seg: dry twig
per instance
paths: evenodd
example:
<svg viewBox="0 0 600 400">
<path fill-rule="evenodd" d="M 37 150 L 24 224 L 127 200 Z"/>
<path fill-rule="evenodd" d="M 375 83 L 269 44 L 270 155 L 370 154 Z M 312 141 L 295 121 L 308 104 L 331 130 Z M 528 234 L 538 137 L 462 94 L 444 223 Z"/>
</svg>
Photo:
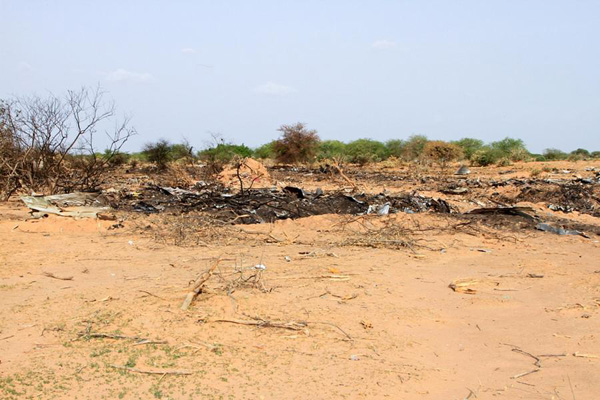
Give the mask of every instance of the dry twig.
<svg viewBox="0 0 600 400">
<path fill-rule="evenodd" d="M 192 375 L 194 371 L 184 370 L 171 370 L 167 369 L 155 370 L 146 370 L 130 367 L 111 364 L 110 367 L 117 369 L 125 370 L 127 371 L 139 373 L 147 374 L 168 375 L 166 374 L 175 375 Z"/>
</svg>

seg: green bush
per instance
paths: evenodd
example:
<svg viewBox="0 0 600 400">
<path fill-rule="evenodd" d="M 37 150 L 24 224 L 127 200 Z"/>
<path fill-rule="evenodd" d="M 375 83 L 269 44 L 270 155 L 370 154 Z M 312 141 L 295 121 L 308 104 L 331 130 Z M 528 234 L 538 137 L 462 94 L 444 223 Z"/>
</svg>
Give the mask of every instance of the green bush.
<svg viewBox="0 0 600 400">
<path fill-rule="evenodd" d="M 267 143 L 253 150 L 252 156 L 258 159 L 274 159 L 275 157 L 274 145 L 274 141 Z"/>
<path fill-rule="evenodd" d="M 524 161 L 529 158 L 529 153 L 526 148 L 523 141 L 520 139 L 516 139 L 507 137 L 499 141 L 493 142 L 490 145 L 491 148 L 499 154 L 499 158 L 506 158 L 511 161 Z"/>
<path fill-rule="evenodd" d="M 246 157 L 251 157 L 253 153 L 251 149 L 243 144 L 241 145 L 227 144 L 221 143 L 215 146 L 198 152 L 198 157 L 202 160 L 210 162 L 214 162 L 227 163 L 231 161 L 235 156 Z"/>
<path fill-rule="evenodd" d="M 409 137 L 405 144 L 403 154 L 403 158 L 408 161 L 411 161 L 419 159 L 423 152 L 425 146 L 428 141 L 427 137 L 423 135 L 414 135 Z"/>
<path fill-rule="evenodd" d="M 183 143 L 171 145 L 170 150 L 169 148 L 171 160 L 192 159 L 194 159 L 193 148 L 188 142 L 183 142 Z"/>
<path fill-rule="evenodd" d="M 595 159 L 600 158 L 600 151 L 595 151 L 591 152 L 590 156 Z"/>
<path fill-rule="evenodd" d="M 386 146 L 381 142 L 370 139 L 359 139 L 346 144 L 346 155 L 349 161 L 360 165 L 364 165 L 373 162 L 377 162 L 386 159 L 388 155 Z"/>
<path fill-rule="evenodd" d="M 119 151 L 114 152 L 107 148 L 101 156 L 107 161 L 109 165 L 114 166 L 120 166 L 125 164 L 129 162 L 130 156 L 128 153 Z"/>
<path fill-rule="evenodd" d="M 462 148 L 465 159 L 470 160 L 472 159 L 473 155 L 484 147 L 484 144 L 482 140 L 471 138 L 463 138 L 459 140 L 452 142 Z"/>
<path fill-rule="evenodd" d="M 591 153 L 587 150 L 586 149 L 578 148 L 570 153 L 568 157 L 568 160 L 573 161 L 578 161 L 586 159 L 588 159 L 591 157 Z"/>
<path fill-rule="evenodd" d="M 321 160 L 342 157 L 345 155 L 347 145 L 341 141 L 335 140 L 328 140 L 320 142 L 317 154 L 317 159 Z"/>
<path fill-rule="evenodd" d="M 485 146 L 477 151 L 472 155 L 471 161 L 473 165 L 482 166 L 486 166 L 494 164 L 498 162 L 502 157 L 502 153 L 497 149 L 492 148 L 491 146 Z"/>
<path fill-rule="evenodd" d="M 399 159 L 403 156 L 405 150 L 406 144 L 406 142 L 402 140 L 398 139 L 394 139 L 392 140 L 388 140 L 385 144 L 386 149 L 389 157 L 395 157 Z"/>
<path fill-rule="evenodd" d="M 144 155 L 147 161 L 154 163 L 159 169 L 164 169 L 171 160 L 171 145 L 166 139 L 161 139 L 154 143 L 149 143 L 145 144 L 142 152 Z"/>
<path fill-rule="evenodd" d="M 545 149 L 543 154 L 546 160 L 550 161 L 565 160 L 568 156 L 566 153 L 558 149 L 548 148 L 550 149 Z"/>
<path fill-rule="evenodd" d="M 547 160 L 545 156 L 541 154 L 530 154 L 534 161 L 542 162 Z"/>
</svg>

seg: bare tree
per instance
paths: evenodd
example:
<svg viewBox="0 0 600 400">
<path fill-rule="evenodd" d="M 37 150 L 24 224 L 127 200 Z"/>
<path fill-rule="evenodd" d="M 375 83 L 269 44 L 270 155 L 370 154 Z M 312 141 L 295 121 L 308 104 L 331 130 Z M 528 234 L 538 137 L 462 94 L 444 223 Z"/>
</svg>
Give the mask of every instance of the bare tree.
<svg viewBox="0 0 600 400">
<path fill-rule="evenodd" d="M 109 169 L 111 160 L 115 157 L 128 139 L 136 133 L 134 128 L 129 127 L 129 118 L 118 119 L 114 103 L 104 99 L 105 93 L 98 87 L 94 89 L 83 88 L 77 91 L 68 91 L 64 99 L 50 94 L 46 99 L 38 96 L 26 97 L 19 97 L 0 102 L 0 197 L 7 198 L 17 190 L 21 189 L 38 191 L 43 190 L 52 193 L 75 190 L 95 190 Z M 108 146 L 103 154 L 99 156 L 96 147 L 99 132 L 105 135 Z"/>
</svg>

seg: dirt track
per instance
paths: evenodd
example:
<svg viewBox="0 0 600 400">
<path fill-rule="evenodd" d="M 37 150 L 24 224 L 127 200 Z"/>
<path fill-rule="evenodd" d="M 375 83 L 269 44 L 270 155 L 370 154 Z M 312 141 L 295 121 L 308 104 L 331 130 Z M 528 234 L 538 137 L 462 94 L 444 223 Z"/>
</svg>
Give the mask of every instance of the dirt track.
<svg viewBox="0 0 600 400">
<path fill-rule="evenodd" d="M 386 398 L 429 399 L 502 398 L 513 399 L 593 399 L 600 391 L 597 377 L 600 366 L 600 273 L 598 236 L 560 236 L 532 230 L 495 231 L 482 226 L 480 233 L 449 229 L 446 217 L 427 213 L 351 218 L 346 216 L 326 215 L 230 228 L 218 241 L 206 237 L 207 246 L 181 247 L 159 241 L 140 228 L 144 217 L 120 229 L 106 230 L 114 222 L 51 217 L 40 220 L 26 220 L 26 209 L 16 202 L 0 206 L 0 305 L 0 398 L 102 398 Z M 349 245 L 358 237 L 372 235 L 384 222 L 411 231 L 425 231 L 414 249 Z M 219 270 L 187 313 L 179 310 L 189 283 L 218 257 L 222 259 Z M 294 322 L 307 327 L 297 330 L 240 325 L 216 320 L 256 321 L 257 317 L 274 322 Z M 233 285 L 236 268 L 244 268 L 245 277 L 255 273 L 255 264 L 267 265 L 258 285 Z M 474 279 L 475 294 L 456 293 L 447 286 L 457 279 Z M 152 375 L 115 369 L 113 365 L 149 371 L 191 371 L 192 375 Z M 97 333 L 128 336 L 166 343 L 138 344 L 139 339 L 94 338 Z M 598 225 L 596 217 L 576 213 L 567 215 L 582 223 Z M 42 273 L 49 272 L 71 281 L 51 278 Z M 542 214 L 544 204 L 532 204 Z"/>
</svg>

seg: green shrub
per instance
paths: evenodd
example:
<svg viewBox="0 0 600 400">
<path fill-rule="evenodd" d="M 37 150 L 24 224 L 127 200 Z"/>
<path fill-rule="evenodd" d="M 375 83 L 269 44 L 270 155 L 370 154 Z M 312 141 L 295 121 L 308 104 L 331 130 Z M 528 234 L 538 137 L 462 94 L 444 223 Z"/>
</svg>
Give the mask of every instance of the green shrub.
<svg viewBox="0 0 600 400">
<path fill-rule="evenodd" d="M 320 142 L 318 150 L 317 157 L 320 160 L 337 158 L 342 157 L 345 155 L 347 145 L 341 141 L 335 140 L 328 140 Z"/>
<path fill-rule="evenodd" d="M 183 142 L 183 143 L 171 145 L 170 150 L 169 148 L 171 160 L 192 159 L 194 159 L 193 148 L 188 142 Z"/>
<path fill-rule="evenodd" d="M 101 156 L 107 161 L 109 165 L 114 166 L 120 166 L 125 164 L 129 162 L 130 156 L 128 153 L 119 151 L 114 152 L 109 149 L 107 149 Z"/>
<path fill-rule="evenodd" d="M 543 154 L 546 160 L 551 161 L 561 160 L 565 160 L 567 158 L 567 154 L 564 152 L 558 149 L 557 149 L 550 148 L 545 150 Z"/>
<path fill-rule="evenodd" d="M 427 137 L 423 135 L 414 135 L 409 137 L 405 144 L 403 154 L 403 158 L 408 161 L 418 160 L 423 152 L 425 146 L 428 141 Z"/>
<path fill-rule="evenodd" d="M 241 145 L 227 144 L 221 143 L 215 146 L 198 152 L 198 156 L 201 160 L 211 162 L 216 162 L 227 163 L 231 161 L 235 156 L 239 156 L 243 158 L 250 157 L 252 156 L 253 152 L 251 149 L 243 144 Z"/>
<path fill-rule="evenodd" d="M 475 152 L 472 156 L 471 162 L 475 165 L 480 166 L 486 166 L 494 164 L 498 162 L 502 157 L 502 155 L 500 151 L 489 146 L 484 146 L 483 148 Z"/>
<path fill-rule="evenodd" d="M 154 143 L 149 143 L 145 144 L 142 152 L 144 155 L 147 161 L 154 163 L 159 169 L 164 169 L 171 160 L 171 145 L 166 139 L 161 139 Z"/>
<path fill-rule="evenodd" d="M 600 151 L 595 151 L 591 152 L 590 156 L 595 159 L 600 158 Z"/>
<path fill-rule="evenodd" d="M 510 161 L 523 161 L 529 158 L 529 153 L 525 147 L 524 142 L 520 139 L 516 139 L 507 137 L 499 141 L 493 142 L 490 145 L 491 148 L 499 154 L 499 158 L 506 158 Z"/>
<path fill-rule="evenodd" d="M 587 158 L 581 154 L 576 153 L 572 153 L 567 156 L 567 160 L 570 161 L 581 161 Z"/>
<path fill-rule="evenodd" d="M 405 150 L 406 144 L 406 142 L 402 140 L 398 139 L 394 139 L 392 140 L 388 140 L 385 144 L 388 156 L 392 157 L 401 158 L 402 158 L 403 155 Z"/>
<path fill-rule="evenodd" d="M 541 154 L 530 154 L 530 157 L 533 158 L 534 161 L 542 162 L 547 160 L 545 156 Z"/>
<path fill-rule="evenodd" d="M 346 155 L 349 161 L 360 165 L 364 165 L 373 162 L 383 161 L 388 155 L 386 146 L 381 142 L 370 139 L 358 139 L 346 145 Z"/>
<path fill-rule="evenodd" d="M 258 159 L 274 159 L 275 157 L 274 145 L 274 141 L 267 143 L 253 150 L 253 157 L 257 158 Z"/>
<path fill-rule="evenodd" d="M 590 157 L 591 154 L 590 153 L 588 150 L 580 148 L 577 149 L 571 152 L 571 154 L 576 155 L 580 155 L 586 158 Z"/>
<path fill-rule="evenodd" d="M 452 143 L 456 144 L 463 150 L 464 158 L 468 160 L 471 160 L 473 156 L 477 151 L 481 150 L 485 146 L 482 140 L 471 138 L 463 138 Z"/>
</svg>

